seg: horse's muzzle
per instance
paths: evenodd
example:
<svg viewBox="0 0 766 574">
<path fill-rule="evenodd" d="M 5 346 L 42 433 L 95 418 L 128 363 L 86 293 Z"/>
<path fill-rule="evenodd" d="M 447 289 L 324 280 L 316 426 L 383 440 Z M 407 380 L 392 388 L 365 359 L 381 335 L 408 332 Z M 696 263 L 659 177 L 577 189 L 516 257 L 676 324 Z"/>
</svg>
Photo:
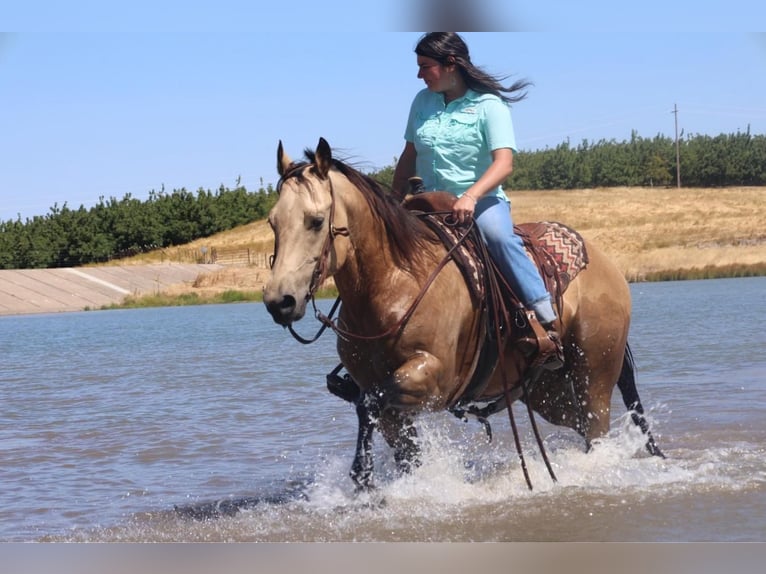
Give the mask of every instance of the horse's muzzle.
<svg viewBox="0 0 766 574">
<path fill-rule="evenodd" d="M 305 312 L 305 304 L 298 305 L 296 298 L 292 295 L 281 295 L 269 296 L 265 293 L 263 300 L 270 314 L 275 322 L 283 326 L 289 326 L 295 321 L 300 320 L 303 316 Z"/>
</svg>

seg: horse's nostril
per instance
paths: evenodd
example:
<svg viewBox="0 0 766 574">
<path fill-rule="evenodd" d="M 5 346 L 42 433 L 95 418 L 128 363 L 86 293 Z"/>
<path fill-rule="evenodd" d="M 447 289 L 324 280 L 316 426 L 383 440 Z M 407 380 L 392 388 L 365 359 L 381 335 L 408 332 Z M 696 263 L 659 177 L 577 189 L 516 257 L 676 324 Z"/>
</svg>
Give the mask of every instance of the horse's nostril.
<svg viewBox="0 0 766 574">
<path fill-rule="evenodd" d="M 296 303 L 295 298 L 291 295 L 285 295 L 279 305 L 280 310 L 283 311 L 291 310 L 295 307 Z"/>
<path fill-rule="evenodd" d="M 286 325 L 290 323 L 294 319 L 293 315 L 296 309 L 296 300 L 294 296 L 290 295 L 286 295 L 279 297 L 265 297 L 264 301 L 265 301 L 268 312 L 272 315 L 273 319 L 279 324 Z"/>
</svg>

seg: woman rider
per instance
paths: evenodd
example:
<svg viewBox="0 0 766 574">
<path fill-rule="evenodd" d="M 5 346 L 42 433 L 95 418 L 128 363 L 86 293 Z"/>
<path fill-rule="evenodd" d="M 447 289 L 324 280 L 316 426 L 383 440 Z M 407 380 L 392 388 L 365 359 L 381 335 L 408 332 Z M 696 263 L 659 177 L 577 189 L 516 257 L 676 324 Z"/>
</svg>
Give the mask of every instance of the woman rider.
<svg viewBox="0 0 766 574">
<path fill-rule="evenodd" d="M 514 231 L 510 203 L 500 185 L 511 175 L 516 144 L 509 104 L 523 100 L 528 82 L 518 81 L 508 87 L 473 64 L 466 43 L 456 32 L 433 32 L 423 35 L 416 47 L 418 75 L 427 86 L 414 97 L 405 132 L 405 146 L 395 169 L 393 187 L 402 197 L 408 190 L 408 179 L 414 176 L 422 177 L 424 189 L 446 191 L 458 196 L 453 208 L 454 218 L 461 224 L 473 217 L 490 253 L 505 279 L 527 309 L 531 309 L 548 334 L 549 342 L 541 341 L 540 358 L 548 369 L 560 367 L 562 356 L 557 317 L 549 294 L 536 267 L 527 256 L 521 239 Z"/>
</svg>

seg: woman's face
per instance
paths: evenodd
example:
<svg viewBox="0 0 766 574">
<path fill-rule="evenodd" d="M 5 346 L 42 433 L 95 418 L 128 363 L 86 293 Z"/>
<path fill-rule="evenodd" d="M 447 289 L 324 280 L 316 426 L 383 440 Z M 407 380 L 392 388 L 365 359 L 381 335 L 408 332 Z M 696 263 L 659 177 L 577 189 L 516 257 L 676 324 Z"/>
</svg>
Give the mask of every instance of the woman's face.
<svg viewBox="0 0 766 574">
<path fill-rule="evenodd" d="M 445 91 L 449 88 L 450 82 L 449 69 L 441 64 L 436 60 L 428 57 L 417 55 L 418 72 L 417 77 L 423 80 L 430 91 L 440 93 Z"/>
</svg>

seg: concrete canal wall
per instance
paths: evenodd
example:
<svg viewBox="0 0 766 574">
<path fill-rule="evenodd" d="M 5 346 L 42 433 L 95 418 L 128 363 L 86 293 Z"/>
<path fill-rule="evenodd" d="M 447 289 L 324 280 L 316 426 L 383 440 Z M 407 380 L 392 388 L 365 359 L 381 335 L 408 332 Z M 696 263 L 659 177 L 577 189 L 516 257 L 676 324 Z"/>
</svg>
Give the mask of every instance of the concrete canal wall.
<svg viewBox="0 0 766 574">
<path fill-rule="evenodd" d="M 159 292 L 174 284 L 192 282 L 201 274 L 212 272 L 222 268 L 220 264 L 159 264 L 48 269 L 0 270 L 0 315 L 47 313 L 84 310 L 88 308 L 97 309 L 102 306 L 120 302 L 128 295 L 141 295 Z"/>
</svg>

